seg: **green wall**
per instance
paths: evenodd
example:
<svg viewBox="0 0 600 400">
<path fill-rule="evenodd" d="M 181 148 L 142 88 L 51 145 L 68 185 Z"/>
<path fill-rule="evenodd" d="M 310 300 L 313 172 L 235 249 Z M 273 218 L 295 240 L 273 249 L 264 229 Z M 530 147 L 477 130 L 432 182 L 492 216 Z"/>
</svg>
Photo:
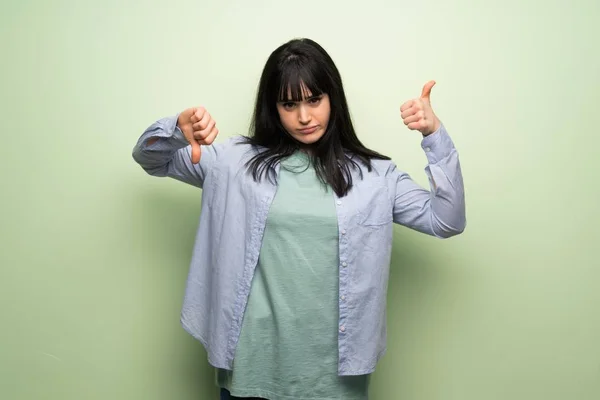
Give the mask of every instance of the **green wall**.
<svg viewBox="0 0 600 400">
<path fill-rule="evenodd" d="M 296 35 L 312 37 L 330 52 L 342 73 L 359 135 L 369 146 L 388 154 L 420 183 L 427 185 L 419 134 L 404 128 L 398 110 L 403 102 L 420 94 L 423 83 L 435 78 L 431 104 L 450 132 L 460 152 L 466 185 L 468 227 L 463 235 L 444 242 L 397 227 L 389 294 L 389 348 L 373 379 L 372 399 L 412 400 L 596 400 L 600 398 L 600 263 L 598 259 L 600 178 L 598 113 L 600 86 L 599 3 L 593 0 L 564 2 L 470 1 L 385 2 L 311 1 L 292 2 L 177 0 L 158 2 L 23 1 L 0 5 L 2 145 L 0 149 L 2 200 L 0 230 L 0 399 L 145 399 L 215 399 L 213 376 L 202 349 L 179 325 L 179 314 L 202 192 L 178 182 L 149 177 L 132 161 L 131 150 L 140 133 L 156 119 L 195 105 L 205 105 L 219 123 L 222 138 L 246 132 L 258 77 L 269 52 Z"/>
</svg>

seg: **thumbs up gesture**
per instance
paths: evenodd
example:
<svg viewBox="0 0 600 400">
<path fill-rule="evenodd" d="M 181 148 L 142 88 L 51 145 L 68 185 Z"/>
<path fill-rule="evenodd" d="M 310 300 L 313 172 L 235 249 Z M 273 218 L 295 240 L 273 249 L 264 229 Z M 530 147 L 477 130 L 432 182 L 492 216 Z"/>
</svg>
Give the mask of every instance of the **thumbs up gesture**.
<svg viewBox="0 0 600 400">
<path fill-rule="evenodd" d="M 215 121 L 204 107 L 189 108 L 180 113 L 178 118 L 177 125 L 181 130 L 192 148 L 191 159 L 194 164 L 199 163 L 201 156 L 201 149 L 200 145 L 211 145 L 218 134 Z"/>
<path fill-rule="evenodd" d="M 434 132 L 440 127 L 441 123 L 440 121 L 434 113 L 430 103 L 430 95 L 432 87 L 437 83 L 433 80 L 426 83 L 423 88 L 421 96 L 419 98 L 407 101 L 400 108 L 402 118 L 405 125 L 412 130 L 418 130 L 425 136 L 426 136 Z"/>
</svg>

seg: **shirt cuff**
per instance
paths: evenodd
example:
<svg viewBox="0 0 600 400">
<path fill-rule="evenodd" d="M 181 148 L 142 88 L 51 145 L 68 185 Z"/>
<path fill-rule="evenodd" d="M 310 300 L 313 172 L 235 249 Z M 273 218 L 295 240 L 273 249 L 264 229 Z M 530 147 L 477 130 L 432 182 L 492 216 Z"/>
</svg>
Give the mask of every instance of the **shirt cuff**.
<svg viewBox="0 0 600 400">
<path fill-rule="evenodd" d="M 430 164 L 434 164 L 447 157 L 455 150 L 454 144 L 445 128 L 443 124 L 440 124 L 440 128 L 422 139 L 421 146 L 425 152 L 425 153 Z"/>
<path fill-rule="evenodd" d="M 185 147 L 189 144 L 182 131 L 177 125 L 179 114 L 164 118 L 158 121 L 156 125 L 148 133 L 148 138 L 156 137 L 161 138 L 153 144 L 148 147 L 152 148 L 156 148 L 160 149 L 166 147 L 180 148 Z"/>
<path fill-rule="evenodd" d="M 189 144 L 183 133 L 179 127 L 178 128 L 177 123 L 179 116 L 179 114 L 177 114 L 172 117 L 168 119 L 168 126 L 167 124 L 168 132 L 172 135 L 172 139 L 182 144 L 188 145 Z"/>
</svg>

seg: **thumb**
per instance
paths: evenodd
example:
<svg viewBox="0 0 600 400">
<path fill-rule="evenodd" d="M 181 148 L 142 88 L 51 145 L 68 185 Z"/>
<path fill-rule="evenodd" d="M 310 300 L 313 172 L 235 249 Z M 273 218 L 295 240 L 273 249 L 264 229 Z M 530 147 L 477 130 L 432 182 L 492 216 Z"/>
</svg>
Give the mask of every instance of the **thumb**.
<svg viewBox="0 0 600 400">
<path fill-rule="evenodd" d="M 433 80 L 431 80 L 424 85 L 421 96 L 422 99 L 426 99 L 428 102 L 430 99 L 430 95 L 432 87 L 437 83 Z"/>
<path fill-rule="evenodd" d="M 191 159 L 193 164 L 198 164 L 200 160 L 201 154 L 201 149 L 200 145 L 196 140 L 192 140 L 190 144 L 191 144 Z"/>
</svg>

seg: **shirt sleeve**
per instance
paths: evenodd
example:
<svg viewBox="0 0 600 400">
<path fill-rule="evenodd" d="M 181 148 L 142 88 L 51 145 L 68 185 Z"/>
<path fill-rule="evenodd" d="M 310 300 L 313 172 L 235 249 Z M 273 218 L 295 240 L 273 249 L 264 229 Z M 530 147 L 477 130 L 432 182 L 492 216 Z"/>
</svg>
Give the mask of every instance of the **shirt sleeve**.
<svg viewBox="0 0 600 400">
<path fill-rule="evenodd" d="M 463 180 L 458 153 L 443 123 L 438 130 L 422 139 L 421 145 L 428 160 L 428 164 L 425 169 L 429 182 L 430 190 L 425 189 L 412 180 L 407 173 L 399 170 L 393 163 L 388 172 L 394 179 L 396 186 L 393 213 L 394 222 L 423 233 L 442 238 L 448 238 L 464 231 L 466 225 L 465 196 Z"/>
<path fill-rule="evenodd" d="M 170 177 L 197 187 L 202 188 L 206 176 L 225 144 L 214 144 L 207 146 L 201 146 L 201 158 L 198 164 L 191 163 L 191 147 L 177 125 L 178 115 L 159 119 L 147 128 L 138 140 L 132 151 L 133 158 L 149 175 L 160 177 Z M 159 139 L 148 145 L 149 140 L 154 138 Z"/>
</svg>

